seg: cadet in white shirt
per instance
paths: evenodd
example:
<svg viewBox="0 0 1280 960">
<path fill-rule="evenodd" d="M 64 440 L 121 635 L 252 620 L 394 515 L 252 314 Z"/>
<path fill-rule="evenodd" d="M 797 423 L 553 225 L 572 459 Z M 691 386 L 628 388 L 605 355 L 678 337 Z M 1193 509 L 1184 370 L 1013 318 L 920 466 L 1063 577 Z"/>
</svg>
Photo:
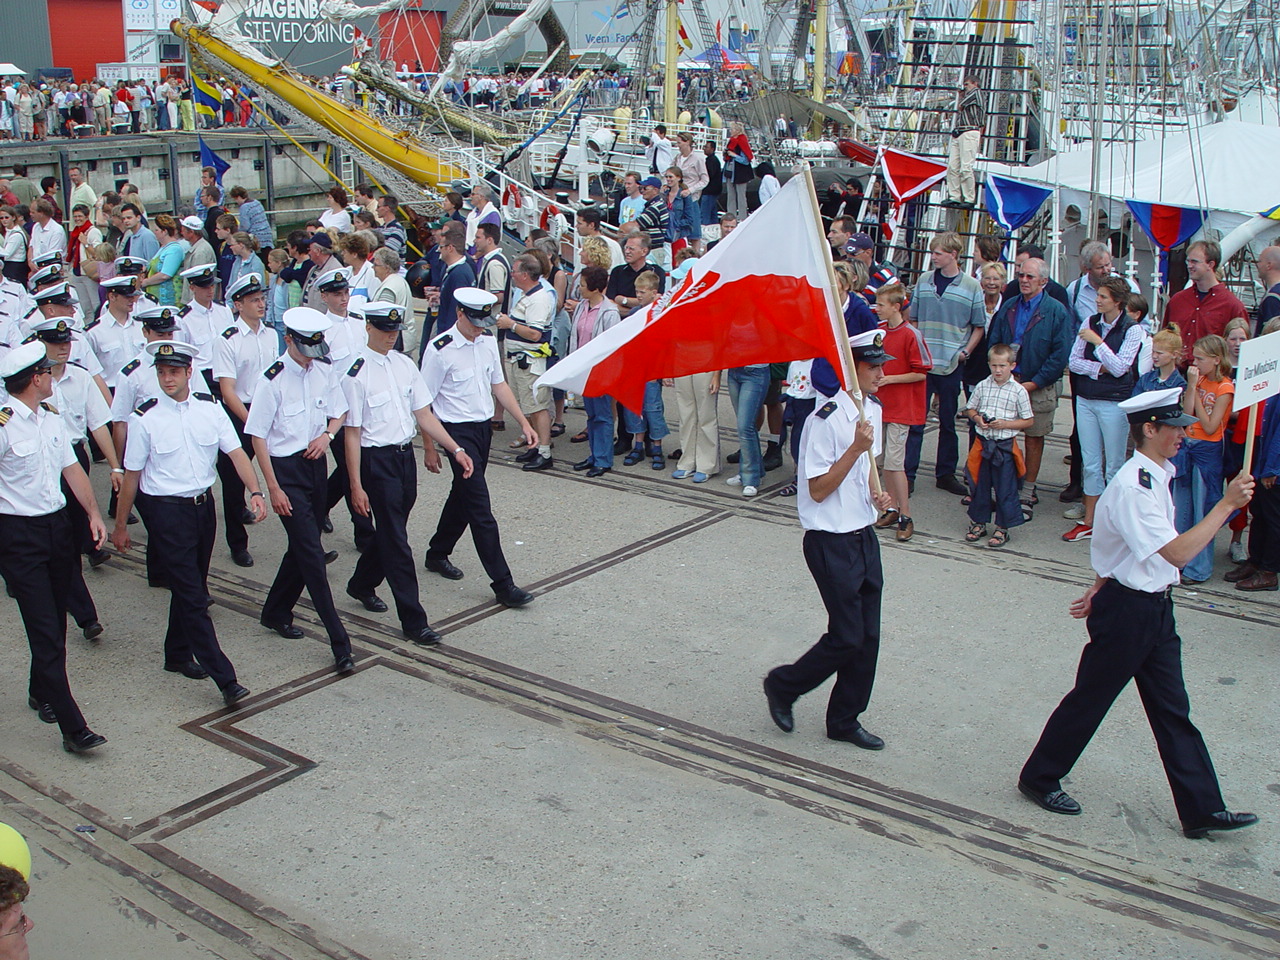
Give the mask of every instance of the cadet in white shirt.
<svg viewBox="0 0 1280 960">
<path fill-rule="evenodd" d="M 1185 836 L 1198 840 L 1212 832 L 1238 829 L 1258 822 L 1254 814 L 1227 811 L 1203 737 L 1192 722 L 1181 662 L 1181 643 L 1175 623 L 1171 588 L 1179 582 L 1179 571 L 1211 541 L 1233 513 L 1251 500 L 1255 481 L 1243 470 L 1229 485 L 1225 495 L 1196 526 L 1178 535 L 1169 483 L 1176 471 L 1172 462 L 1194 417 L 1183 413 L 1181 388 L 1146 392 L 1119 402 L 1129 421 L 1136 450 L 1104 490 L 1096 506 L 1091 547 L 1096 581 L 1069 609 L 1073 617 L 1086 620 L 1090 640 L 1082 652 L 1074 686 L 1048 720 L 1040 739 L 1021 771 L 1018 790 L 1049 812 L 1076 816 L 1081 805 L 1061 789 L 1061 778 L 1069 774 L 1119 694 L 1134 679 L 1150 723 Z"/>
<path fill-rule="evenodd" d="M 421 646 L 440 644 L 440 636 L 431 628 L 420 600 L 413 553 L 408 541 L 407 521 L 417 496 L 417 477 L 413 441 L 416 432 L 422 432 L 425 466 L 432 473 L 440 472 L 440 458 L 432 439 L 441 443 L 459 465 L 464 479 L 472 474 L 472 461 L 430 410 L 426 384 L 413 359 L 393 349 L 407 317 L 403 309 L 393 303 L 370 303 L 365 309 L 369 343 L 342 378 L 348 409 L 345 434 L 353 504 L 358 514 L 374 517 L 374 544 L 360 556 L 346 591 L 374 613 L 388 609 L 374 591 L 385 579 L 391 588 L 404 636 Z"/>
<path fill-rule="evenodd" d="M 520 607 L 535 599 L 532 594 L 516 585 L 501 547 L 498 525 L 494 517 L 485 475 L 491 444 L 495 397 L 517 422 L 528 445 L 537 443 L 537 434 L 521 410 L 511 389 L 506 383 L 493 331 L 498 319 L 490 313 L 497 299 L 492 293 L 471 286 L 456 290 L 457 325 L 428 343 L 423 351 L 422 372 L 434 414 L 467 454 L 475 467 L 468 475 L 456 457 L 451 462 L 453 482 L 423 563 L 426 569 L 454 581 L 465 574 L 448 559 L 461 536 L 470 527 L 476 550 L 498 602 L 510 607 Z"/>
<path fill-rule="evenodd" d="M 325 315 L 308 307 L 296 307 L 284 313 L 286 353 L 266 370 L 255 389 L 245 431 L 252 439 L 274 512 L 279 516 L 290 541 L 261 613 L 261 623 L 289 640 L 303 637 L 303 630 L 293 625 L 293 611 L 305 586 L 327 631 L 338 672 L 347 673 L 354 667 L 349 637 L 339 618 L 324 567 L 329 560 L 321 541 L 321 524 L 327 501 L 327 451 L 331 446 L 348 409 L 328 356 L 325 334 L 331 323 Z"/>
<path fill-rule="evenodd" d="M 106 300 L 97 317 L 86 321 L 84 325 L 86 343 L 103 368 L 103 380 L 113 392 L 121 376 L 121 368 L 140 353 L 146 341 L 141 326 L 133 321 L 133 307 L 142 293 L 133 276 L 112 277 L 101 284 L 107 292 Z"/>
<path fill-rule="evenodd" d="M 80 753 L 104 744 L 107 739 L 89 729 L 71 693 L 66 672 L 66 615 L 72 568 L 77 552 L 61 483 L 65 481 L 90 518 L 90 528 L 96 544 L 105 542 L 105 529 L 91 487 L 72 450 L 65 421 L 46 402 L 54 391 L 44 344 L 37 341 L 18 346 L 0 360 L 0 377 L 9 396 L 7 405 L 0 407 L 0 573 L 18 603 L 32 654 L 28 705 L 57 719 L 66 751 Z"/>
<path fill-rule="evenodd" d="M 804 533 L 804 555 L 828 614 L 828 630 L 796 663 L 773 668 L 763 682 L 771 719 L 786 733 L 794 728 L 792 704 L 836 674 L 826 713 L 827 737 L 870 750 L 883 749 L 884 741 L 861 726 L 860 717 L 869 704 L 878 657 L 883 576 L 874 522 L 892 502 L 888 494 L 872 494 L 870 473 L 880 446 L 881 411 L 874 395 L 883 376 L 883 364 L 892 358 L 883 349 L 883 333 L 877 329 L 850 338 L 863 405 L 862 416 L 851 397 L 842 390 L 810 415 L 804 426 L 798 470 L 797 508 Z"/>
<path fill-rule="evenodd" d="M 206 582 L 217 525 L 211 492 L 218 450 L 230 455 L 244 484 L 250 489 L 255 522 L 266 518 L 265 502 L 252 467 L 227 416 L 211 394 L 190 391 L 196 347 L 179 341 L 161 341 L 147 345 L 163 394 L 143 401 L 130 416 L 129 442 L 124 463 L 127 472 L 120 496 L 120 514 L 130 509 L 136 496 L 156 561 L 163 566 L 171 593 L 168 628 L 164 643 L 164 669 L 194 679 L 214 678 L 226 705 L 233 705 L 249 695 L 220 646 L 208 610 L 212 603 Z M 124 553 L 132 546 L 126 523 L 120 515 L 112 533 L 112 543 Z"/>
<path fill-rule="evenodd" d="M 218 278 L 216 264 L 206 264 L 182 271 L 180 275 L 190 285 L 191 301 L 178 311 L 178 327 L 174 337 L 193 344 L 198 348 L 196 367 L 204 376 L 211 392 L 218 395 L 213 370 L 216 337 L 233 323 L 232 310 L 226 305 L 214 301 L 214 294 Z M 233 289 L 228 289 L 226 298 L 228 305 L 234 302 Z"/>
</svg>

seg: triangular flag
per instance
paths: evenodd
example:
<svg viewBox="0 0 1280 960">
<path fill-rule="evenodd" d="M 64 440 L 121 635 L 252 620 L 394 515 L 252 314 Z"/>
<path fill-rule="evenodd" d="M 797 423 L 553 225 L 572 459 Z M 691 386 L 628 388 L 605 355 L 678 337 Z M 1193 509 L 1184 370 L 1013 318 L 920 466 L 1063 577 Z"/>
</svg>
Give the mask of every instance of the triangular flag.
<svg viewBox="0 0 1280 960">
<path fill-rule="evenodd" d="M 907 202 L 929 189 L 945 177 L 947 169 L 945 164 L 892 148 L 882 148 L 880 158 L 883 176 L 895 201 L 885 226 L 890 242 L 897 231 L 902 209 Z"/>
<path fill-rule="evenodd" d="M 198 136 L 198 140 L 201 158 L 201 165 L 211 167 L 215 170 L 215 181 L 221 187 L 223 174 L 229 169 L 230 164 L 217 155 L 203 140 L 202 136 Z"/>
<path fill-rule="evenodd" d="M 1169 250 L 1187 240 L 1199 230 L 1204 222 L 1206 214 L 1202 210 L 1171 205 L 1158 204 L 1126 199 L 1126 204 L 1132 213 L 1135 220 L 1160 251 L 1159 266 L 1162 281 L 1167 280 L 1168 256 Z"/>
<path fill-rule="evenodd" d="M 852 381 L 837 337 L 847 337 L 844 318 L 831 282 L 830 249 L 820 229 L 819 214 L 806 175 L 797 174 L 709 253 L 697 260 L 676 289 L 658 300 L 648 311 L 635 313 L 563 359 L 537 380 L 539 386 L 553 386 L 585 396 L 612 396 L 630 409 L 641 409 L 647 382 L 751 364 L 825 357 L 848 385 Z"/>
<path fill-rule="evenodd" d="M 1005 257 L 1009 254 L 1008 245 L 1011 241 L 1013 232 L 1033 219 L 1045 200 L 1052 195 L 1052 190 L 1045 187 L 989 173 L 984 189 L 984 201 L 987 211 L 995 222 L 1003 228 L 1006 238 Z"/>
</svg>

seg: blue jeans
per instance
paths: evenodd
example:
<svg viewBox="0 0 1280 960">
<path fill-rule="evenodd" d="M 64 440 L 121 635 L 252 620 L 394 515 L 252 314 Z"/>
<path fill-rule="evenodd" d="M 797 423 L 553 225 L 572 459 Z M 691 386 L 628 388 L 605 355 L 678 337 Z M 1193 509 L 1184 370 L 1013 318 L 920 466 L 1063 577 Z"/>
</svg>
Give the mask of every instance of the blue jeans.
<svg viewBox="0 0 1280 960">
<path fill-rule="evenodd" d="M 926 374 L 926 409 L 935 395 L 939 398 L 938 417 L 938 439 L 935 475 L 938 479 L 956 475 L 959 459 L 958 439 L 956 432 L 956 418 L 959 396 L 963 378 L 963 365 L 959 365 L 951 373 L 943 375 Z"/>
<path fill-rule="evenodd" d="M 1126 414 L 1121 410 L 1117 401 L 1103 400 L 1080 397 L 1076 399 L 1076 421 L 1083 463 L 1083 493 L 1089 496 L 1100 496 L 1127 457 L 1127 443 L 1129 435 L 1129 426 Z"/>
<path fill-rule="evenodd" d="M 1222 496 L 1223 488 L 1222 461 L 1222 443 L 1186 438 L 1173 462 L 1178 472 L 1171 484 L 1175 507 L 1175 527 L 1180 534 L 1199 523 Z M 1212 541 L 1183 568 L 1183 573 L 1187 578 L 1200 581 L 1208 579 L 1212 575 L 1214 543 Z"/>
<path fill-rule="evenodd" d="M 612 398 L 605 396 L 583 398 L 587 419 L 587 430 L 592 466 L 602 468 L 612 468 L 614 463 L 614 422 L 612 408 Z"/>
<path fill-rule="evenodd" d="M 622 410 L 625 431 L 634 434 L 648 433 L 649 440 L 653 443 L 660 443 L 670 432 L 666 422 L 661 381 L 655 380 L 646 384 L 642 414 L 635 414 L 624 406 Z"/>
<path fill-rule="evenodd" d="M 740 443 L 739 473 L 743 487 L 751 486 L 758 487 L 763 476 L 762 455 L 759 442 L 757 418 L 768 390 L 770 379 L 768 366 L 731 368 L 728 373 L 728 383 L 730 398 L 736 414 L 738 436 Z"/>
<path fill-rule="evenodd" d="M 712 225 L 718 222 L 718 196 L 710 196 L 704 193 L 700 198 L 699 205 L 700 221 L 702 225 Z"/>
</svg>

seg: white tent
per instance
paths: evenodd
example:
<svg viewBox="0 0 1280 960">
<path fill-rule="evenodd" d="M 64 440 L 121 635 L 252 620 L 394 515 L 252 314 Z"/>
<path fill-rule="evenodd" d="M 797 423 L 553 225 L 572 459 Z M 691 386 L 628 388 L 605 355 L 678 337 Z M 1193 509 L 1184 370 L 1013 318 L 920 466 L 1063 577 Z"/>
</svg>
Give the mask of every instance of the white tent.
<svg viewBox="0 0 1280 960">
<path fill-rule="evenodd" d="M 0 63 L 0 77 L 25 77 L 27 72 L 23 70 L 11 63 Z"/>
</svg>

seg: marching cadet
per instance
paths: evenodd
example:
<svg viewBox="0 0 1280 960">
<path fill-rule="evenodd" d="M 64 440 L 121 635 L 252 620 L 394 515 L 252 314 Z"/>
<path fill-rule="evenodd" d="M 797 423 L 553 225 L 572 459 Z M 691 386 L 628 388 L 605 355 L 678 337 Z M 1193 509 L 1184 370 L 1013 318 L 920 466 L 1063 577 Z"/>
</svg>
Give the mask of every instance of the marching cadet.
<svg viewBox="0 0 1280 960">
<path fill-rule="evenodd" d="M 498 320 L 489 312 L 498 299 L 491 293 L 470 286 L 456 290 L 457 324 L 423 348 L 422 373 L 434 414 L 469 457 L 474 469 L 467 474 L 457 455 L 451 461 L 454 481 L 424 559 L 424 568 L 454 581 L 465 575 L 449 558 L 462 534 L 470 527 L 474 544 L 498 602 L 510 607 L 522 607 L 534 599 L 532 594 L 516 585 L 501 548 L 499 529 L 493 514 L 485 474 L 491 444 L 495 397 L 519 425 L 527 445 L 536 445 L 538 436 L 523 413 L 503 375 L 503 368 L 493 330 Z"/>
<path fill-rule="evenodd" d="M 1118 403 L 1129 421 L 1135 452 L 1110 482 L 1096 504 L 1091 551 L 1096 581 L 1070 608 L 1071 617 L 1085 619 L 1090 639 L 1082 652 L 1074 687 L 1054 710 L 1019 777 L 1018 790 L 1042 808 L 1063 815 L 1080 815 L 1082 806 L 1061 789 L 1061 778 L 1070 772 L 1114 702 L 1131 680 L 1135 681 L 1156 742 L 1185 836 L 1197 840 L 1212 832 L 1241 829 L 1257 822 L 1256 814 L 1226 811 L 1215 771 L 1200 732 L 1191 721 L 1181 659 L 1181 641 L 1175 626 L 1172 589 L 1179 581 L 1179 570 L 1208 545 L 1234 512 L 1251 501 L 1255 479 L 1243 470 L 1228 486 L 1224 496 L 1197 525 L 1178 535 L 1169 483 L 1176 470 L 1171 464 L 1194 417 L 1183 412 L 1181 388 L 1145 392 Z"/>
<path fill-rule="evenodd" d="M 214 300 L 215 289 L 218 279 L 216 264 L 203 264 L 181 271 L 180 276 L 189 284 L 192 296 L 190 302 L 178 311 L 178 327 L 174 337 L 198 346 L 197 367 L 205 377 L 211 392 L 218 396 L 213 369 L 216 337 L 233 324 L 233 316 L 229 307 Z M 234 302 L 233 290 L 228 290 L 226 297 L 228 303 Z"/>
<path fill-rule="evenodd" d="M 413 553 L 408 541 L 407 521 L 417 495 L 417 477 L 413 441 L 415 429 L 423 435 L 425 468 L 434 473 L 440 472 L 440 458 L 432 439 L 442 444 L 458 464 L 464 479 L 472 476 L 472 461 L 430 411 L 426 385 L 413 359 L 392 349 L 405 325 L 405 312 L 393 302 L 371 302 L 364 308 L 369 341 L 341 380 L 348 407 L 345 432 L 353 506 L 361 516 L 374 516 L 374 548 L 361 553 L 346 592 L 374 613 L 388 609 L 374 591 L 385 579 L 390 586 L 404 635 L 421 646 L 440 644 L 441 638 L 430 626 L 419 598 Z"/>
<path fill-rule="evenodd" d="M 22 284 L 0 275 L 0 357 L 5 352 L 20 344 L 26 335 L 22 330 L 22 318 L 28 315 L 35 305 L 27 288 Z"/>
<path fill-rule="evenodd" d="M 237 319 L 218 333 L 213 342 L 213 375 L 218 385 L 220 397 L 242 442 L 242 448 L 251 460 L 255 455 L 253 445 L 244 430 L 254 392 L 263 373 L 279 355 L 277 333 L 263 322 L 267 306 L 267 292 L 256 272 L 241 278 L 231 285 L 227 295 L 237 307 Z M 234 562 L 241 567 L 252 567 L 255 561 L 249 553 L 244 500 L 245 490 L 230 460 L 223 455 L 218 462 L 219 475 L 222 482 L 225 535 Z M 201 287 L 193 285 L 192 290 L 199 292 Z"/>
<path fill-rule="evenodd" d="M 776 667 L 764 678 L 764 691 L 772 720 L 786 733 L 794 729 L 793 703 L 835 674 L 837 678 L 829 699 L 826 717 L 826 737 L 870 750 L 883 749 L 884 741 L 865 729 L 859 720 L 870 700 L 878 656 L 883 573 L 874 522 L 892 500 L 887 494 L 872 494 L 870 472 L 880 447 L 881 411 L 873 397 L 883 376 L 883 364 L 892 358 L 883 350 L 883 333 L 876 329 L 849 339 L 863 401 L 862 415 L 848 393 L 842 390 L 812 413 L 804 425 L 798 467 L 797 507 L 804 533 L 803 552 L 828 614 L 828 629 L 796 663 Z"/>
<path fill-rule="evenodd" d="M 43 342 L 33 341 L 10 350 L 0 361 L 0 376 L 10 399 L 0 410 L 0 572 L 19 606 L 32 655 L 28 704 L 47 722 L 56 718 L 66 751 L 80 754 L 102 745 L 107 739 L 89 729 L 72 695 L 66 672 L 66 614 L 72 572 L 78 552 L 60 481 L 64 480 L 87 514 L 95 545 L 102 546 L 106 532 L 91 486 L 72 449 L 66 424 L 47 402 L 53 393 L 51 366 Z"/>
<path fill-rule="evenodd" d="M 321 522 L 327 503 L 327 451 L 333 443 L 346 415 L 346 401 L 329 360 L 325 334 L 331 323 L 325 315 L 308 307 L 296 307 L 284 312 L 286 352 L 265 371 L 255 389 L 244 432 L 251 437 L 274 512 L 279 516 L 290 541 L 261 613 L 261 624 L 288 639 L 302 638 L 304 632 L 293 624 L 293 611 L 304 587 L 327 630 L 338 673 L 350 672 L 354 665 L 349 636 L 338 616 L 324 567 L 329 560 L 321 541 Z"/>
<path fill-rule="evenodd" d="M 171 594 L 168 626 L 164 646 L 164 669 L 197 680 L 213 677 L 228 707 L 244 699 L 250 692 L 238 682 L 234 668 L 221 649 L 208 610 L 211 603 L 206 579 L 217 527 L 210 487 L 216 475 L 216 454 L 220 450 L 230 456 L 250 494 L 256 522 L 266 517 L 265 502 L 254 471 L 226 414 L 211 394 L 190 391 L 196 347 L 180 341 L 158 341 L 147 344 L 162 394 L 143 400 L 130 416 L 125 479 L 120 495 L 121 513 L 130 509 L 136 497 L 156 562 L 163 567 Z M 111 542 L 122 552 L 130 550 L 131 540 L 124 519 L 117 519 Z"/>
<path fill-rule="evenodd" d="M 141 326 L 133 322 L 133 307 L 142 292 L 135 278 L 130 276 L 118 276 L 103 281 L 101 285 L 106 291 L 106 299 L 97 316 L 84 322 L 85 342 L 103 367 L 103 379 L 113 393 L 125 364 L 140 353 L 146 341 Z"/>
</svg>

